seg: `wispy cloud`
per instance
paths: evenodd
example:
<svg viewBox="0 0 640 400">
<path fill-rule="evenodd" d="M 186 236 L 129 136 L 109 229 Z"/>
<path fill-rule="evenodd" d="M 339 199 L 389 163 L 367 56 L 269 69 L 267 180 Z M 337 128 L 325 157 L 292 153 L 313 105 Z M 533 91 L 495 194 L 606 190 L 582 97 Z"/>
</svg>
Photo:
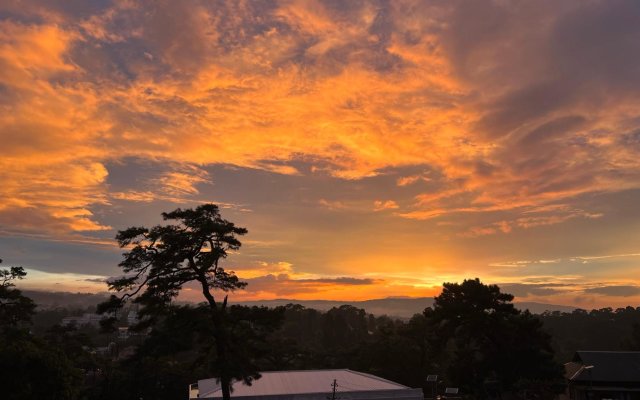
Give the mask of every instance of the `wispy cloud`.
<svg viewBox="0 0 640 400">
<path fill-rule="evenodd" d="M 375 201 L 374 202 L 374 211 L 378 211 L 389 210 L 397 209 L 400 207 L 399 206 L 395 201 L 391 200 L 387 200 L 385 201 L 381 200 L 377 200 Z"/>
<path fill-rule="evenodd" d="M 630 285 L 613 285 L 609 286 L 604 286 L 588 288 L 584 290 L 585 293 L 592 294 L 598 294 L 606 296 L 623 297 L 627 297 L 636 296 L 640 295 L 640 286 Z"/>
<path fill-rule="evenodd" d="M 0 161 L 0 232 L 5 235 L 54 240 L 101 240 L 110 234 L 119 213 L 161 202 L 192 204 L 218 198 L 229 207 L 281 213 L 271 221 L 280 233 L 294 228 L 303 213 L 292 204 L 331 210 L 372 231 L 385 219 L 397 239 L 410 227 L 422 233 L 414 242 L 432 242 L 439 251 L 413 272 L 454 267 L 460 243 L 495 240 L 573 225 L 593 226 L 618 217 L 616 208 L 594 198 L 640 189 L 639 87 L 640 13 L 633 2 L 578 2 L 523 3 L 480 1 L 473 4 L 428 1 L 296 2 L 98 2 L 79 6 L 34 0 L 0 5 L 0 136 L 3 152 Z M 251 188 L 219 187 L 210 169 L 222 165 L 263 172 L 264 192 L 288 194 L 280 203 L 245 204 Z M 380 248 L 378 241 L 361 232 L 338 246 L 320 229 L 310 241 L 341 254 L 353 248 Z M 119 175 L 137 172 L 128 160 L 140 160 L 143 177 L 115 184 L 116 166 L 124 166 Z M 355 193 L 315 189 L 313 185 L 335 186 L 348 180 Z M 276 177 L 299 178 L 295 185 L 279 186 Z M 242 192 L 245 197 L 231 200 L 221 194 Z"/>
<path fill-rule="evenodd" d="M 446 189 L 419 195 L 413 209 L 397 215 L 421 219 L 468 210 L 486 211 L 544 205 L 551 199 L 569 199 L 582 193 L 618 190 L 640 186 L 628 112 L 637 104 L 631 71 L 638 60 L 630 56 L 624 63 L 598 62 L 584 86 L 572 53 L 579 53 L 588 59 L 603 60 L 634 54 L 634 45 L 617 37 L 619 30 L 606 30 L 615 15 L 634 15 L 625 4 L 541 6 L 533 12 L 525 5 L 491 3 L 476 10 L 495 23 L 492 36 L 472 23 L 475 13 L 459 5 L 424 2 L 378 6 L 371 2 L 347 5 L 274 3 L 239 6 L 230 2 L 214 7 L 207 5 L 116 3 L 82 14 L 33 2 L 2 23 L 3 81 L 7 111 L 1 123 L 5 153 L 2 179 L 9 193 L 6 209 L 40 206 L 53 221 L 58 213 L 74 214 L 66 225 L 71 230 L 103 229 L 103 225 L 84 213 L 91 205 L 108 198 L 106 160 L 129 156 L 172 159 L 189 169 L 160 176 L 156 182 L 170 195 L 189 196 L 197 193 L 197 185 L 209 179 L 195 164 L 227 163 L 289 174 L 300 172 L 285 162 L 305 156 L 325 161 L 336 177 L 356 179 L 377 174 L 383 168 L 425 164 L 440 171 Z M 607 58 L 585 45 L 567 46 L 576 37 L 600 30 L 619 47 L 602 49 Z M 426 179 L 423 174 L 397 178 L 401 188 Z M 115 197 L 137 201 L 149 197 L 140 191 Z M 556 223 L 557 219 L 519 221 L 529 226 Z M 600 86 L 609 86 L 608 96 L 588 96 Z M 619 85 L 620 76 L 629 76 L 631 85 Z M 571 148 L 571 160 L 564 159 L 559 152 Z M 527 35 L 529 46 L 513 45 Z M 495 48 L 503 49 L 498 58 L 504 63 L 496 63 Z M 542 32 L 536 19 L 547 21 Z"/>
</svg>

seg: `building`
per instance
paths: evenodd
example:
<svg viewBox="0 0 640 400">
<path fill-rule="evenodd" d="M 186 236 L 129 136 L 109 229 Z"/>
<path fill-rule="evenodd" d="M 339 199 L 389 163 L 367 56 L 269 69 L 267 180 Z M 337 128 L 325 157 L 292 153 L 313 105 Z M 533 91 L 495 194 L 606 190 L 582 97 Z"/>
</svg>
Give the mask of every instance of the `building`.
<svg viewBox="0 0 640 400">
<path fill-rule="evenodd" d="M 391 381 L 368 374 L 346 369 L 337 370 L 312 370 L 263 372 L 261 378 L 252 382 L 250 386 L 240 382 L 233 383 L 232 398 L 246 400 L 331 400 L 335 382 L 336 397 L 342 400 L 355 399 L 390 400 L 398 399 L 409 400 L 423 400 L 423 394 L 422 389 L 413 389 Z M 219 384 L 215 378 L 198 380 L 198 383 L 190 385 L 189 390 L 190 399 L 222 399 L 222 392 Z"/>
<path fill-rule="evenodd" d="M 128 327 L 118 327 L 118 339 L 123 341 L 129 339 L 131 336 L 131 332 L 130 332 Z"/>
<path fill-rule="evenodd" d="M 640 400 L 640 352 L 590 351 L 577 351 L 571 363 L 565 364 L 566 376 L 568 380 L 568 395 L 570 400 Z"/>
<path fill-rule="evenodd" d="M 138 314 L 136 310 L 130 310 L 128 313 L 127 318 L 127 322 L 128 326 L 136 325 L 139 321 L 139 319 Z"/>
<path fill-rule="evenodd" d="M 69 326 L 74 325 L 78 327 L 86 325 L 90 325 L 96 327 L 100 327 L 100 321 L 109 317 L 105 313 L 104 315 L 91 313 L 85 313 L 81 316 L 69 316 L 62 319 L 61 326 Z"/>
</svg>

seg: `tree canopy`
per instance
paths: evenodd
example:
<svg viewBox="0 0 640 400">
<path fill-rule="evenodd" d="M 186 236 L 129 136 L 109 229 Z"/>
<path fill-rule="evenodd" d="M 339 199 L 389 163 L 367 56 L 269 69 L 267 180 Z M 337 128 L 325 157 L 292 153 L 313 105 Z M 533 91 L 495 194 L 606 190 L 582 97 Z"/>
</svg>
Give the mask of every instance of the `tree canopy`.
<svg viewBox="0 0 640 400">
<path fill-rule="evenodd" d="M 2 387 L 3 398 L 10 399 L 44 398 L 57 399 L 74 399 L 78 392 L 79 382 L 78 370 L 73 367 L 63 351 L 41 339 L 33 337 L 27 328 L 35 311 L 36 305 L 31 298 L 24 296 L 20 290 L 15 287 L 14 281 L 24 279 L 27 275 L 23 268 L 14 266 L 7 269 L 0 269 L 0 372 L 0 387 Z"/>
<path fill-rule="evenodd" d="M 30 298 L 23 296 L 21 291 L 15 287 L 14 281 L 25 278 L 26 274 L 23 268 L 14 266 L 9 269 L 4 269 L 0 270 L 0 327 L 4 330 L 17 327 L 20 323 L 26 323 L 30 321 L 35 309 L 35 304 Z M 0 264 L 3 262 L 0 259 Z"/>
<path fill-rule="evenodd" d="M 171 305 L 164 317 L 157 321 L 152 330 L 131 356 L 114 364 L 113 372 L 108 380 L 104 380 L 100 388 L 103 398 L 114 398 L 126 400 L 148 399 L 174 399 L 184 397 L 186 387 L 197 380 L 221 375 L 216 343 L 212 339 L 215 329 L 211 320 L 209 307 L 202 305 Z M 277 354 L 281 350 L 273 346 L 270 335 L 280 326 L 283 315 L 283 309 L 269 309 L 265 307 L 246 307 L 233 305 L 228 308 L 227 316 L 228 336 L 228 357 L 227 373 L 235 378 L 253 379 L 270 366 L 265 360 Z"/>
<path fill-rule="evenodd" d="M 199 283 L 204 299 L 209 305 L 209 314 L 214 326 L 213 336 L 215 340 L 217 364 L 220 368 L 220 379 L 224 398 L 229 400 L 232 375 L 228 354 L 230 341 L 226 317 L 227 296 L 220 302 L 216 300 L 212 292 L 216 290 L 227 292 L 245 287 L 246 283 L 239 280 L 235 273 L 227 271 L 220 265 L 220 261 L 228 256 L 229 251 L 236 251 L 242 246 L 238 238 L 248 231 L 221 217 L 218 206 L 211 204 L 205 204 L 192 209 L 178 209 L 161 215 L 167 223 L 150 228 L 140 227 L 133 227 L 118 232 L 116 238 L 120 247 L 127 249 L 119 265 L 125 275 L 107 282 L 110 290 L 121 292 L 120 296 L 112 296 L 110 300 L 99 307 L 100 312 L 114 311 L 123 305 L 123 301 L 129 299 L 142 305 L 141 314 L 149 321 L 167 307 L 173 299 L 177 297 L 184 285 L 191 282 Z M 241 379 L 250 379 L 246 375 Z"/>
<path fill-rule="evenodd" d="M 520 312 L 512 305 L 513 295 L 502 293 L 497 285 L 483 285 L 478 278 L 460 283 L 445 283 L 441 294 L 436 297 L 433 308 L 427 308 L 424 313 L 431 331 L 431 344 L 432 354 L 452 384 L 482 399 L 504 392 L 528 391 L 532 399 L 537 395 L 543 398 L 561 387 L 556 386 L 562 379 L 562 367 L 554 361 L 550 336 L 542 330 L 542 322 L 527 311 Z"/>
<path fill-rule="evenodd" d="M 195 281 L 201 285 L 204 298 L 214 307 L 219 306 L 210 291 L 214 290 L 231 291 L 247 286 L 232 272 L 228 272 L 219 264 L 220 260 L 226 258 L 230 250 L 238 250 L 242 244 L 237 237 L 248 233 L 245 228 L 236 227 L 233 223 L 222 218 L 216 205 L 206 204 L 193 209 L 178 209 L 161 215 L 165 221 L 175 222 L 150 228 L 140 227 L 132 227 L 118 232 L 116 239 L 120 247 L 128 249 L 119 265 L 125 276 L 108 281 L 109 289 L 123 293 L 121 297 L 113 296 L 112 302 L 103 306 L 103 310 L 119 305 L 128 298 L 147 307 L 143 310 L 150 313 L 158 307 L 166 306 L 178 295 L 184 284 Z"/>
</svg>

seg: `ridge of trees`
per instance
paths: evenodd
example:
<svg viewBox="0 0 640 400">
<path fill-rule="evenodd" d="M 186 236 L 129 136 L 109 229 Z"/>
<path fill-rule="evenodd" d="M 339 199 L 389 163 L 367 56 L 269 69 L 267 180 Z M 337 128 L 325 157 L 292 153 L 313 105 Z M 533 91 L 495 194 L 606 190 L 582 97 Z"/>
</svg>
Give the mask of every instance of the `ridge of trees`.
<svg viewBox="0 0 640 400">
<path fill-rule="evenodd" d="M 157 321 L 151 332 L 131 356 L 124 358 L 101 357 L 90 351 L 98 335 L 97 330 L 80 327 L 43 326 L 31 335 L 23 328 L 21 345 L 4 336 L 0 342 L 0 365 L 9 373 L 2 384 L 31 388 L 29 393 L 17 391 L 11 399 L 32 398 L 38 385 L 24 383 L 29 381 L 46 383 L 53 392 L 60 394 L 60 399 L 133 399 L 146 398 L 169 399 L 183 396 L 188 384 L 212 376 L 207 364 L 216 357 L 214 350 L 205 351 L 210 342 L 206 339 L 210 321 L 206 316 L 206 306 L 176 306 L 168 308 L 168 313 Z M 370 373 L 413 387 L 424 387 L 427 394 L 431 394 L 431 387 L 425 387 L 425 375 L 439 374 L 447 386 L 461 383 L 450 376 L 443 361 L 435 356 L 432 346 L 437 337 L 426 314 L 433 313 L 433 309 L 405 321 L 384 316 L 374 316 L 361 309 L 346 305 L 324 312 L 291 304 L 274 309 L 229 306 L 229 316 L 233 321 L 237 348 L 261 371 L 293 369 L 349 368 Z M 542 323 L 542 329 L 550 335 L 558 364 L 569 361 L 575 350 L 589 349 L 608 350 L 638 350 L 640 308 L 627 307 L 623 309 L 605 309 L 588 312 L 577 310 L 571 313 L 552 312 L 536 316 Z M 525 381 L 513 384 L 511 391 L 515 399 L 527 387 L 540 382 Z M 489 378 L 482 386 L 486 396 L 491 396 L 493 390 L 503 391 L 503 398 L 508 398 L 505 386 L 494 388 Z M 23 356 L 42 367 L 36 368 L 27 362 L 15 362 Z M 563 350 L 568 356 L 560 356 L 561 345 L 572 346 L 579 346 Z M 46 353 L 37 357 L 27 356 L 34 351 Z M 55 378 L 49 383 L 42 374 Z M 453 359 L 455 347 L 448 347 Z M 610 336 L 599 337 L 606 329 Z M 535 398 L 530 391 L 527 398 Z M 12 343 L 11 349 L 3 344 Z"/>
<path fill-rule="evenodd" d="M 240 249 L 239 237 L 248 232 L 221 217 L 216 205 L 204 204 L 199 207 L 162 214 L 166 223 L 149 228 L 134 227 L 118 232 L 118 244 L 126 250 L 120 265 L 124 275 L 109 282 L 109 288 L 118 293 L 97 308 L 112 317 L 107 320 L 113 325 L 126 304 L 138 305 L 143 321 L 136 327 L 149 333 L 136 341 L 129 354 L 120 351 L 117 342 L 109 342 L 107 355 L 92 351 L 100 334 L 94 328 L 42 324 L 42 320 L 55 321 L 53 314 L 32 325 L 36 304 L 14 285 L 27 275 L 21 266 L 0 270 L 0 370 L 0 382 L 10 399 L 42 398 L 63 399 L 169 399 L 183 396 L 187 385 L 203 378 L 219 377 L 224 399 L 230 399 L 233 381 L 249 383 L 260 377 L 259 370 L 349 368 L 377 375 L 430 393 L 425 376 L 438 374 L 444 385 L 460 387 L 469 399 L 490 399 L 551 398 L 563 389 L 562 362 L 569 360 L 575 349 L 611 350 L 614 345 L 625 349 L 640 350 L 640 308 L 577 310 L 571 313 L 549 312 L 538 316 L 514 308 L 512 295 L 502 292 L 497 285 L 486 285 L 476 278 L 457 283 L 444 283 L 442 293 L 434 299 L 433 305 L 406 321 L 383 316 L 377 317 L 349 304 L 322 312 L 294 304 L 272 308 L 228 305 L 226 293 L 247 285 L 220 264 L 229 252 Z M 191 282 L 200 286 L 204 302 L 198 305 L 176 305 L 173 301 L 184 285 Z M 612 322 L 624 329 L 612 329 Z"/>
<path fill-rule="evenodd" d="M 61 348 L 50 346 L 46 339 L 33 337 L 29 331 L 32 316 L 35 312 L 36 305 L 30 298 L 23 296 L 21 291 L 15 287 L 15 281 L 25 279 L 26 273 L 22 267 L 13 266 L 8 269 L 0 269 L 0 372 L 0 384 L 4 399 L 12 400 L 38 398 L 63 399 L 76 398 L 80 387 L 80 375 L 78 370 L 74 367 L 65 353 Z"/>
<path fill-rule="evenodd" d="M 219 377 L 224 400 L 229 400 L 232 380 L 241 379 L 248 383 L 259 376 L 258 371 L 246 364 L 240 369 L 233 358 L 234 347 L 227 314 L 227 295 L 216 301 L 217 291 L 230 292 L 247 286 L 234 273 L 225 270 L 220 262 L 227 257 L 230 251 L 236 251 L 242 246 L 238 237 L 246 234 L 248 230 L 222 218 L 216 204 L 203 204 L 193 209 L 178 209 L 161 215 L 165 223 L 151 228 L 133 227 L 117 232 L 116 239 L 120 247 L 127 249 L 119 265 L 124 275 L 108 282 L 109 290 L 119 292 L 120 296 L 112 295 L 110 300 L 98 306 L 99 312 L 116 312 L 128 299 L 141 305 L 140 314 L 146 318 L 146 324 L 152 324 L 157 317 L 166 315 L 167 309 L 185 284 L 194 283 L 199 286 L 208 308 L 207 316 L 211 321 L 210 335 L 213 339 L 212 344 L 215 348 L 215 362 L 212 366 L 214 374 Z"/>
</svg>

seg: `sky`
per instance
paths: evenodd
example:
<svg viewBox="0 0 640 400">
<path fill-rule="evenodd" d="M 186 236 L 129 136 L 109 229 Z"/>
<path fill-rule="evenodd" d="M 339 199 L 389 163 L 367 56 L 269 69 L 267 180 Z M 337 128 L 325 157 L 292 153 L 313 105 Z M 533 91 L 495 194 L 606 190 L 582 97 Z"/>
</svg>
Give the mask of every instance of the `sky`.
<svg viewBox="0 0 640 400">
<path fill-rule="evenodd" d="M 39 290 L 105 292 L 105 279 L 118 275 L 121 252 L 113 238 L 118 230 L 161 223 L 160 212 L 212 202 L 220 205 L 223 217 L 249 230 L 239 251 L 224 262 L 250 285 L 230 296 L 236 300 L 283 298 L 357 300 L 388 297 L 438 295 L 442 283 L 477 277 L 515 295 L 517 300 L 592 307 L 639 305 L 640 293 L 640 4 L 636 1 L 153 1 L 5 1 L 0 6 L 0 254 L 4 266 L 23 265 L 29 274 L 19 286 Z"/>
</svg>

